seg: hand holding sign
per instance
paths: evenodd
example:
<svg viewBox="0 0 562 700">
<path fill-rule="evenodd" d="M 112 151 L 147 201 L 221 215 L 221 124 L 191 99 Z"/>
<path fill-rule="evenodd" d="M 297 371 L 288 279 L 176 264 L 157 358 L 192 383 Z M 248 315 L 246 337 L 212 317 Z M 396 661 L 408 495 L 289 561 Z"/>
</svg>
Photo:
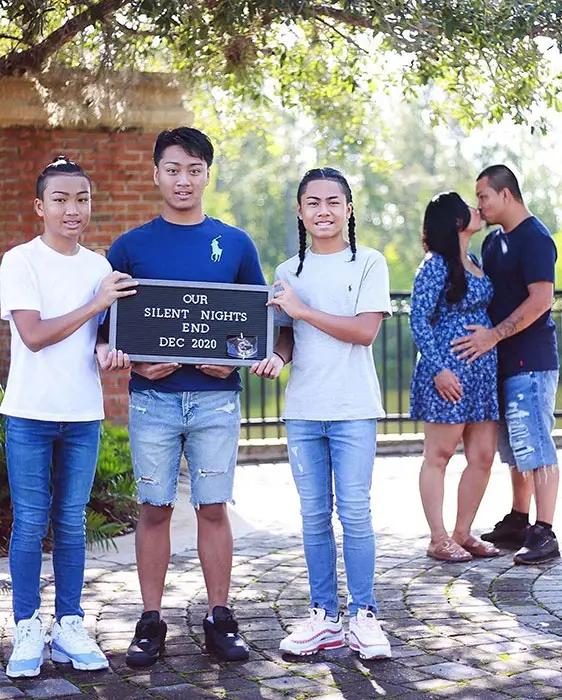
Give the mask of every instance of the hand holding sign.
<svg viewBox="0 0 562 700">
<path fill-rule="evenodd" d="M 101 369 L 104 371 L 119 371 L 129 369 L 131 365 L 130 360 L 128 355 L 120 350 L 114 349 L 110 351 L 108 343 L 97 343 L 95 350 L 97 359 Z"/>
<path fill-rule="evenodd" d="M 269 379 L 274 379 L 278 378 L 285 365 L 285 364 L 279 355 L 274 353 L 270 358 L 266 358 L 260 362 L 253 364 L 249 371 L 252 374 Z"/>
<path fill-rule="evenodd" d="M 283 311 L 291 317 L 296 320 L 303 318 L 309 308 L 298 296 L 290 285 L 284 281 L 279 280 L 274 283 L 274 287 L 277 288 L 273 298 L 268 303 Z"/>
<path fill-rule="evenodd" d="M 237 368 L 233 366 L 211 365 L 196 365 L 197 369 L 210 376 L 221 379 L 226 379 L 233 371 Z"/>
<path fill-rule="evenodd" d="M 151 380 L 156 380 L 161 379 L 170 375 L 178 369 L 181 365 L 178 363 L 159 363 L 136 362 L 132 363 L 132 372 Z"/>
<path fill-rule="evenodd" d="M 132 279 L 129 274 L 114 271 L 104 278 L 101 282 L 98 290 L 94 298 L 94 302 L 98 307 L 100 312 L 110 307 L 113 302 L 120 298 L 131 296 L 136 294 L 136 289 L 131 288 L 138 286 L 138 281 Z"/>
</svg>

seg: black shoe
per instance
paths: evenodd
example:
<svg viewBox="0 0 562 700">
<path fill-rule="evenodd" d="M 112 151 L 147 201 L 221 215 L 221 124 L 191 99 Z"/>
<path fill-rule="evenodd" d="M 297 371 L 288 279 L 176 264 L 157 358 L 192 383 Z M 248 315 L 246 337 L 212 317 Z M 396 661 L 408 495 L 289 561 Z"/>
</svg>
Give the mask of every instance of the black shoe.
<svg viewBox="0 0 562 700">
<path fill-rule="evenodd" d="M 158 611 L 148 611 L 143 613 L 139 621 L 136 626 L 134 637 L 126 653 L 125 659 L 128 666 L 133 667 L 142 667 L 149 666 L 155 663 L 164 649 L 167 630 L 167 625 L 160 617 Z"/>
<path fill-rule="evenodd" d="M 511 549 L 517 549 L 523 546 L 530 526 L 527 522 L 522 522 L 521 518 L 509 512 L 498 524 L 497 522 L 492 532 L 481 534 L 481 539 L 500 547 Z"/>
<path fill-rule="evenodd" d="M 212 612 L 213 622 L 205 618 L 203 624 L 205 635 L 205 642 L 208 653 L 213 653 L 220 659 L 226 661 L 234 661 L 245 660 L 249 658 L 249 648 L 238 632 L 238 624 L 233 614 L 229 608 L 222 606 L 215 606 Z"/>
<path fill-rule="evenodd" d="M 550 562 L 560 556 L 559 548 L 557 539 L 552 529 L 536 524 L 530 527 L 524 545 L 514 556 L 514 563 L 530 565 Z"/>
</svg>

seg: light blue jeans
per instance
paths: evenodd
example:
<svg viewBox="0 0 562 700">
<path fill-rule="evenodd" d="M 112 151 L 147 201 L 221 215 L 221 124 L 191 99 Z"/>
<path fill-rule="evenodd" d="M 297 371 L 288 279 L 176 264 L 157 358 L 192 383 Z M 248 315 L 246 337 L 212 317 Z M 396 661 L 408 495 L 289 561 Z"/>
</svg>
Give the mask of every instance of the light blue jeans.
<svg viewBox="0 0 562 700">
<path fill-rule="evenodd" d="M 150 389 L 131 392 L 129 410 L 129 435 L 133 465 L 140 502 L 158 506 L 176 505 L 181 456 L 185 454 L 189 469 L 191 488 L 191 503 L 197 508 L 201 505 L 232 502 L 234 476 L 240 432 L 240 408 L 239 391 L 225 391 L 161 392 Z"/>
<path fill-rule="evenodd" d="M 559 375 L 558 370 L 527 372 L 508 377 L 500 381 L 500 416 L 498 440 L 498 448 L 502 462 L 523 472 L 534 470 L 547 466 L 558 466 L 556 447 L 552 435 L 555 424 L 555 406 Z"/>
<path fill-rule="evenodd" d="M 8 474 L 13 512 L 13 524 L 9 554 L 13 593 L 14 621 L 29 619 L 40 606 L 40 578 L 42 558 L 42 540 L 46 534 L 50 515 L 53 537 L 53 562 L 55 582 L 55 609 L 57 620 L 66 615 L 84 615 L 80 602 L 83 584 L 85 560 L 85 512 L 95 474 L 100 436 L 100 421 L 74 422 L 56 422 L 10 417 L 6 420 L 6 451 Z"/>
<path fill-rule="evenodd" d="M 312 421 L 290 419 L 286 423 L 290 461 L 293 475 L 300 498 L 303 527 L 303 540 L 311 593 L 311 604 L 325 609 L 330 617 L 338 614 L 337 573 L 337 553 L 332 520 L 334 495 L 335 491 L 337 513 L 343 528 L 343 553 L 349 594 L 348 603 L 349 615 L 356 615 L 358 609 L 370 606 L 376 611 L 374 592 L 375 554 L 375 541 L 370 508 L 370 493 L 376 448 L 376 420 Z"/>
</svg>

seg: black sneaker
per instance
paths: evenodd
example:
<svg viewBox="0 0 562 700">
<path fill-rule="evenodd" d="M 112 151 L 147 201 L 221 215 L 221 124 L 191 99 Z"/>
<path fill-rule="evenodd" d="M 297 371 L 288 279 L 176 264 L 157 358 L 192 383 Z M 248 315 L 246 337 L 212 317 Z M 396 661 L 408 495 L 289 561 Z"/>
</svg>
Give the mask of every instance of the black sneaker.
<svg viewBox="0 0 562 700">
<path fill-rule="evenodd" d="M 226 661 L 232 661 L 247 660 L 249 657 L 249 649 L 246 643 L 238 633 L 238 624 L 232 612 L 229 608 L 222 606 L 215 606 L 212 612 L 213 622 L 205 618 L 203 624 L 206 648 L 209 653 L 213 653 L 220 659 Z"/>
<path fill-rule="evenodd" d="M 149 666 L 155 663 L 164 649 L 167 630 L 167 625 L 160 617 L 158 611 L 146 611 L 142 615 L 136 626 L 134 637 L 126 653 L 125 659 L 128 666 L 133 667 L 142 667 Z"/>
<path fill-rule="evenodd" d="M 512 513 L 508 513 L 501 521 L 497 523 L 492 531 L 481 535 L 481 539 L 498 546 L 510 549 L 517 549 L 523 546 L 528 531 L 530 527 L 528 523 L 524 522 L 518 517 Z"/>
<path fill-rule="evenodd" d="M 547 528 L 542 525 L 534 524 L 529 530 L 524 545 L 514 556 L 514 563 L 530 565 L 550 562 L 560 556 L 559 548 L 556 536 L 551 528 Z"/>
</svg>

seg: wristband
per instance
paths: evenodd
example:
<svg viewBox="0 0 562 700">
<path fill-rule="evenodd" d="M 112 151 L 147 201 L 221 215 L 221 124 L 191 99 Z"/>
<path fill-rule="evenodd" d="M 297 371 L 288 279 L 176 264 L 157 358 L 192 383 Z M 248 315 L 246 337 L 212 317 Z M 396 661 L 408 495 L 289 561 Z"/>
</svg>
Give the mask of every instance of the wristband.
<svg viewBox="0 0 562 700">
<path fill-rule="evenodd" d="M 277 355 L 283 362 L 285 366 L 287 363 L 287 362 L 284 358 L 279 352 L 275 351 L 273 351 L 273 354 Z"/>
</svg>

